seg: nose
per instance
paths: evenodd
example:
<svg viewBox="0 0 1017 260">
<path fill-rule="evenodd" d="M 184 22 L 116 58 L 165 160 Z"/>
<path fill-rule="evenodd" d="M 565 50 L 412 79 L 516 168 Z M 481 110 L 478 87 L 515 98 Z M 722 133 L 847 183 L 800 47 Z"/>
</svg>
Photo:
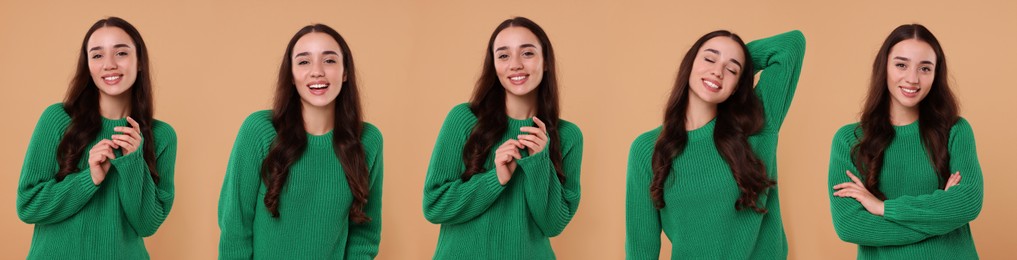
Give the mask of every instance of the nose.
<svg viewBox="0 0 1017 260">
<path fill-rule="evenodd" d="M 916 68 L 915 70 L 907 71 L 904 79 L 907 84 L 915 85 L 919 84 L 919 79 L 918 74 L 919 72 Z"/>
<path fill-rule="evenodd" d="M 509 70 L 511 71 L 515 71 L 522 70 L 523 68 L 523 64 L 521 59 L 517 57 L 511 57 L 508 64 L 509 66 Z"/>
<path fill-rule="evenodd" d="M 107 56 L 103 57 L 103 70 L 109 71 L 111 70 L 115 70 L 118 68 L 117 64 L 114 59 L 110 56 Z"/>
<path fill-rule="evenodd" d="M 310 76 L 313 78 L 324 77 L 325 72 L 324 71 L 322 65 L 319 63 L 315 62 L 312 66 Z"/>
<path fill-rule="evenodd" d="M 719 79 L 723 79 L 724 75 L 723 70 L 723 66 L 719 65 L 715 65 L 711 68 L 710 73 L 711 75 L 715 76 Z"/>
</svg>

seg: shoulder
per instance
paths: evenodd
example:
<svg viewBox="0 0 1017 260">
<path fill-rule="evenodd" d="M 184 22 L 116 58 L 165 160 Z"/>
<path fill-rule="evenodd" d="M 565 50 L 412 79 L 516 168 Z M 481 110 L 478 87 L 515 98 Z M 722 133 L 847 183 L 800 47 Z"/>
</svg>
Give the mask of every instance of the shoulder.
<svg viewBox="0 0 1017 260">
<path fill-rule="evenodd" d="M 660 135 L 662 130 L 662 126 L 658 126 L 658 127 L 643 133 L 636 137 L 636 138 L 632 143 L 630 149 L 630 156 L 643 155 L 648 155 L 652 154 L 652 152 Z"/>
<path fill-rule="evenodd" d="M 154 137 L 155 144 L 157 149 L 162 147 L 171 146 L 175 146 L 177 143 L 177 135 L 174 128 L 169 124 L 163 121 L 157 119 L 153 119 L 152 124 L 152 133 Z"/>
<path fill-rule="evenodd" d="M 457 125 L 474 124 L 477 120 L 476 116 L 469 106 L 469 103 L 462 103 L 453 107 L 448 113 L 445 120 L 446 123 L 457 123 Z"/>
<path fill-rule="evenodd" d="M 262 110 L 254 112 L 247 117 L 241 125 L 238 135 L 238 141 L 251 141 L 261 143 L 270 144 L 276 135 L 276 131 L 272 123 L 272 110 Z"/>
<path fill-rule="evenodd" d="M 959 117 L 958 119 L 951 128 L 950 133 L 950 138 L 952 143 L 955 140 L 974 140 L 974 135 L 973 130 L 971 125 L 964 117 Z"/>
<path fill-rule="evenodd" d="M 361 134 L 361 141 L 365 148 L 372 150 L 377 150 L 383 146 L 383 137 L 381 132 L 379 128 L 372 124 L 367 122 L 363 122 L 363 128 Z"/>
<path fill-rule="evenodd" d="M 47 107 L 40 116 L 39 125 L 46 125 L 50 127 L 57 127 L 61 129 L 65 128 L 70 125 L 71 120 L 70 116 L 63 107 L 63 103 L 56 103 Z"/>
<path fill-rule="evenodd" d="M 575 124 L 569 121 L 563 119 L 559 119 L 558 128 L 558 133 L 563 141 L 567 141 L 582 142 L 583 138 L 583 134 L 579 127 Z"/>
<path fill-rule="evenodd" d="M 834 144 L 854 144 L 860 139 L 862 134 L 862 130 L 858 121 L 854 123 L 848 124 L 843 126 L 838 129 L 833 138 Z"/>
</svg>

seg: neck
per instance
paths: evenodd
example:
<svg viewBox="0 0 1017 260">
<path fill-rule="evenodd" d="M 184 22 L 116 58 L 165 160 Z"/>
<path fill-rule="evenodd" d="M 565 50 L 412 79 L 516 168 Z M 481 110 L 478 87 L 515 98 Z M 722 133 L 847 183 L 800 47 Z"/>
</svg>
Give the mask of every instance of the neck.
<svg viewBox="0 0 1017 260">
<path fill-rule="evenodd" d="M 919 114 L 917 106 L 915 107 L 906 107 L 891 102 L 890 109 L 890 118 L 892 125 L 897 126 L 901 126 L 908 125 L 914 122 L 919 119 Z"/>
<path fill-rule="evenodd" d="M 120 119 L 130 115 L 130 105 L 131 91 L 129 90 L 117 96 L 110 96 L 105 94 L 100 91 L 99 100 L 99 107 L 101 116 L 108 119 Z"/>
<path fill-rule="evenodd" d="M 321 107 L 312 106 L 304 104 L 302 108 L 302 113 L 305 131 L 309 134 L 316 135 L 323 135 L 334 129 L 334 112 L 335 104 L 334 102 L 327 106 Z"/>
<path fill-rule="evenodd" d="M 704 102 L 695 97 L 689 97 L 688 107 L 686 111 L 686 122 L 685 124 L 686 130 L 695 130 L 705 125 L 716 117 L 717 113 L 717 105 Z M 689 93 L 690 95 L 694 95 L 693 93 Z"/>
<path fill-rule="evenodd" d="M 535 91 L 523 96 L 517 96 L 507 92 L 506 90 L 505 107 L 506 105 L 506 113 L 510 118 L 522 120 L 534 117 L 537 111 L 537 100 Z"/>
</svg>

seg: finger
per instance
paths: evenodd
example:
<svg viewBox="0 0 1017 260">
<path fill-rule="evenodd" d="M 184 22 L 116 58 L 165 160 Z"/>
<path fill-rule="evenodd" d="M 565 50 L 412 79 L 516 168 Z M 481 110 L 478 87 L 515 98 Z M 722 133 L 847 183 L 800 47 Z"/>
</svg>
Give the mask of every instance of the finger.
<svg viewBox="0 0 1017 260">
<path fill-rule="evenodd" d="M 539 118 L 535 117 L 534 118 L 534 122 L 538 127 L 541 130 L 545 133 L 547 132 L 547 129 L 545 124 Z"/>
<path fill-rule="evenodd" d="M 529 149 L 533 151 L 538 151 L 540 147 L 537 143 L 529 140 L 520 140 L 520 144 L 521 143 Z"/>
<path fill-rule="evenodd" d="M 124 141 L 117 140 L 113 142 L 122 147 L 126 150 L 128 151 L 132 151 L 136 150 L 136 146 L 135 145 Z"/>
<path fill-rule="evenodd" d="M 539 128 L 533 127 L 521 127 L 520 130 L 527 133 L 531 134 L 541 139 L 546 140 L 547 140 L 547 135 L 545 131 L 545 130 Z"/>
<path fill-rule="evenodd" d="M 853 182 L 860 185 L 864 186 L 863 182 L 860 181 L 853 173 L 848 170 L 846 173 L 852 181 Z"/>
<path fill-rule="evenodd" d="M 136 129 L 140 129 L 140 126 L 137 121 L 132 118 L 133 117 L 128 116 L 127 119 L 128 123 L 132 126 L 132 128 Z"/>
<path fill-rule="evenodd" d="M 519 141 L 514 139 L 511 139 L 505 142 L 510 143 L 513 145 L 518 149 L 524 148 L 524 147 Z"/>
</svg>

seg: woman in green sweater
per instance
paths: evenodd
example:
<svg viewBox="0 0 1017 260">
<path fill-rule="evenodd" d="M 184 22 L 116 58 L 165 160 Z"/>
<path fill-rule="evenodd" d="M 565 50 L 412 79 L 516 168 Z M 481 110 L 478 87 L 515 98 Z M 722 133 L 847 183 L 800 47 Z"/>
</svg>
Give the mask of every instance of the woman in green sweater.
<svg viewBox="0 0 1017 260">
<path fill-rule="evenodd" d="M 88 31 L 82 43 L 75 73 L 63 103 L 51 105 L 43 112 L 30 141 L 18 186 L 17 209 L 20 220 L 36 226 L 27 259 L 149 259 L 142 237 L 152 236 L 166 218 L 173 204 L 174 192 L 173 180 L 176 151 L 176 136 L 172 126 L 153 118 L 152 84 L 147 48 L 138 30 L 126 21 L 116 17 L 98 20 Z"/>
<path fill-rule="evenodd" d="M 220 196 L 218 216 L 221 233 L 219 259 L 372 259 L 377 255 L 381 232 L 382 156 L 382 135 L 376 127 L 363 121 L 353 58 L 347 42 L 334 30 L 326 25 L 316 24 L 304 27 L 294 35 L 287 46 L 279 73 L 273 109 L 254 112 L 242 123 L 232 151 Z"/>
<path fill-rule="evenodd" d="M 860 122 L 847 125 L 839 129 L 833 140 L 829 170 L 829 187 L 833 223 L 839 237 L 846 242 L 858 244 L 858 259 L 978 259 L 969 223 L 978 216 L 982 203 L 982 178 L 971 125 L 958 115 L 958 106 L 948 83 L 946 58 L 938 41 L 932 33 L 922 25 L 910 24 L 898 27 L 887 37 L 875 58 L 870 86 Z"/>
<path fill-rule="evenodd" d="M 641 135 L 633 142 L 629 156 L 626 199 L 626 255 L 628 259 L 658 259 L 660 252 L 660 234 L 662 229 L 672 243 L 671 259 L 785 259 L 787 254 L 787 243 L 782 224 L 776 182 L 776 149 L 778 133 L 792 100 L 800 73 L 805 47 L 805 37 L 797 30 L 754 41 L 746 46 L 737 35 L 726 31 L 715 31 L 703 36 L 689 49 L 680 66 L 679 73 L 667 105 L 662 126 Z M 753 74 L 761 70 L 758 85 L 753 89 Z"/>
<path fill-rule="evenodd" d="M 580 198 L 580 171 L 583 143 L 582 134 L 576 125 L 559 118 L 558 86 L 553 48 L 543 29 L 529 19 L 518 17 L 503 21 L 490 36 L 482 71 L 470 102 L 455 106 L 447 115 L 438 136 L 425 180 L 423 210 L 427 220 L 442 227 L 433 259 L 555 259 L 549 238 L 560 234 L 576 212 Z"/>
</svg>

